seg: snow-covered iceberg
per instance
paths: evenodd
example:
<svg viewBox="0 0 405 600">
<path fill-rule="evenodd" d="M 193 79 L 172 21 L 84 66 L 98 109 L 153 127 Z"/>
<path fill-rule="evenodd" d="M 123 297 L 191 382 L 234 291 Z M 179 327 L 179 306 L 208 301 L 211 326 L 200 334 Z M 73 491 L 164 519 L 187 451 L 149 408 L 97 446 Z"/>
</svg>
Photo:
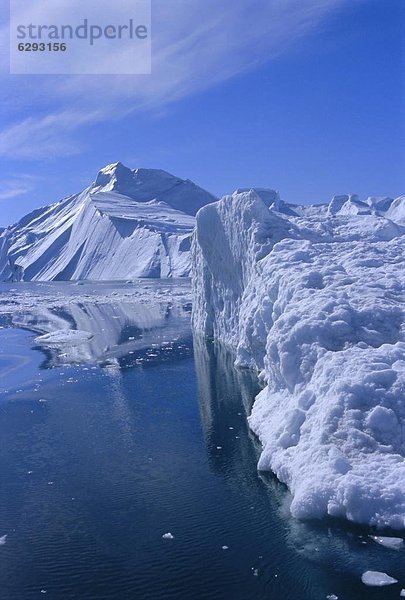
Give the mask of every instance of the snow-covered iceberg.
<svg viewBox="0 0 405 600">
<path fill-rule="evenodd" d="M 311 207 L 286 205 L 276 194 L 259 190 L 241 190 L 201 209 L 197 215 L 197 225 L 193 245 L 193 324 L 195 329 L 220 340 L 236 351 L 236 364 L 258 370 L 264 385 L 255 402 L 248 423 L 260 439 L 263 448 L 258 467 L 262 470 L 272 470 L 289 488 L 292 494 L 291 512 L 297 518 L 320 518 L 327 515 L 382 527 L 405 528 L 405 344 L 403 323 L 405 234 L 404 220 L 405 199 L 371 198 L 364 202 L 356 196 L 337 196 L 330 204 Z"/>
<path fill-rule="evenodd" d="M 190 271 L 190 237 L 195 224 L 195 213 L 205 204 L 216 198 L 190 181 L 180 179 L 162 170 L 150 169 L 130 170 L 119 162 L 106 167 L 99 172 L 94 183 L 80 193 L 62 200 L 53 205 L 38 209 L 21 219 L 19 223 L 0 232 L 0 281 L 38 281 L 91 279 L 96 280 L 122 280 L 138 277 L 179 277 L 188 276 Z"/>
</svg>

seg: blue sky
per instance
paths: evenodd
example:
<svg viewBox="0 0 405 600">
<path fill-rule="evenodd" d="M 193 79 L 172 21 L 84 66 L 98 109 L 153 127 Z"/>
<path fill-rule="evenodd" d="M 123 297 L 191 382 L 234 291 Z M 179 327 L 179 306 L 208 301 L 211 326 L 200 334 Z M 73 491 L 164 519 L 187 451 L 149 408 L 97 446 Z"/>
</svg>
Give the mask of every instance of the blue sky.
<svg viewBox="0 0 405 600">
<path fill-rule="evenodd" d="M 153 72 L 151 76 L 25 76 L 8 74 L 7 52 L 0 65 L 0 154 L 2 181 L 0 192 L 0 226 L 8 225 L 34 208 L 60 199 L 89 185 L 103 165 L 120 160 L 131 167 L 156 167 L 192 180 L 219 196 L 240 187 L 255 186 L 276 188 L 287 202 L 327 202 L 333 194 L 350 193 L 397 196 L 405 193 L 405 115 L 404 0 L 224 0 L 220 3 L 213 0 L 153 0 Z M 7 17 L 0 31 L 2 49 L 8 46 Z M 1 15 L 7 16 L 7 1 L 0 0 Z"/>
</svg>

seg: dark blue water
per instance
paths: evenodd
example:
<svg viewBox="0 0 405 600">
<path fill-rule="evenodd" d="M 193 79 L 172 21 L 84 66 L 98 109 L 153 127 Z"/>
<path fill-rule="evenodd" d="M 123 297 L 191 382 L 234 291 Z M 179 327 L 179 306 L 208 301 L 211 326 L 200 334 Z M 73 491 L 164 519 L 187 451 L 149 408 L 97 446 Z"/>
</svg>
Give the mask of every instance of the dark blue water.
<svg viewBox="0 0 405 600">
<path fill-rule="evenodd" d="M 232 368 L 233 357 L 218 345 L 192 337 L 189 325 L 189 303 L 183 298 L 145 303 L 96 303 L 90 294 L 86 302 L 49 305 L 37 301 L 15 313 L 3 316 L 0 332 L 0 537 L 7 534 L 6 543 L 0 546 L 0 597 L 9 600 L 30 600 L 35 598 L 96 600 L 203 599 L 240 600 L 283 599 L 322 600 L 330 594 L 349 600 L 399 598 L 400 584 L 381 590 L 364 587 L 359 578 L 367 568 L 385 571 L 405 583 L 404 554 L 375 545 L 362 530 L 332 522 L 302 524 L 290 518 L 288 511 L 289 495 L 273 476 L 257 474 L 258 445 L 245 422 L 257 389 L 255 376 Z M 35 335 L 54 329 L 56 323 L 92 331 L 94 338 L 82 347 L 42 347 Z M 174 539 L 161 538 L 170 531 Z M 0 292 L 11 293 L 4 285 Z"/>
</svg>

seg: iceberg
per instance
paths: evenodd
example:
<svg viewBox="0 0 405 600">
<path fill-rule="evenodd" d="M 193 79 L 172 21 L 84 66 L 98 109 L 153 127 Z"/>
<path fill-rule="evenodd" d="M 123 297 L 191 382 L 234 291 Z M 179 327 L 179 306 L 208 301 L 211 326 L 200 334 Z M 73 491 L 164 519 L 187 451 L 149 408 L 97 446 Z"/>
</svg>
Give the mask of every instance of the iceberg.
<svg viewBox="0 0 405 600">
<path fill-rule="evenodd" d="M 240 191 L 199 209 L 192 250 L 193 270 L 193 325 L 195 330 L 220 341 L 234 350 L 237 366 L 256 370 L 264 387 L 256 397 L 248 422 L 262 444 L 258 468 L 263 471 L 273 471 L 292 493 L 291 513 L 299 519 L 322 518 L 327 515 L 382 528 L 405 529 L 405 447 L 403 433 L 405 422 L 405 340 L 403 324 L 405 232 L 403 224 L 405 197 L 394 199 L 373 197 L 364 202 L 354 195 L 336 196 L 330 204 L 304 207 L 283 203 L 275 192 L 254 189 Z"/>
<path fill-rule="evenodd" d="M 183 180 L 164 171 L 155 169 L 140 169 L 132 170 L 117 162 L 102 169 L 92 184 L 82 192 L 64 199 L 52 205 L 34 211 L 9 228 L 0 231 L 0 281 L 36 281 L 93 280 L 124 280 L 139 277 L 187 277 L 190 272 L 190 239 L 195 223 L 195 214 L 203 205 L 216 199 L 212 195 L 188 180 Z"/>
</svg>

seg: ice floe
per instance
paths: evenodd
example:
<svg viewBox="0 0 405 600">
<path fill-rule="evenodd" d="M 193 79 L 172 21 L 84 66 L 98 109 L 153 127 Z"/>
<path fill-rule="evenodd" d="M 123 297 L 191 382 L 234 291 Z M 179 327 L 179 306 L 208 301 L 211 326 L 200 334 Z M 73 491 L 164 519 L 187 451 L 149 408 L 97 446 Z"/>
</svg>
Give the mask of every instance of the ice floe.
<svg viewBox="0 0 405 600">
<path fill-rule="evenodd" d="M 398 583 L 396 579 L 384 573 L 376 571 L 365 571 L 362 576 L 362 581 L 365 585 L 375 587 L 381 587 Z"/>
<path fill-rule="evenodd" d="M 398 550 L 403 546 L 403 539 L 401 538 L 396 537 L 376 536 L 370 536 L 372 540 L 381 545 L 391 549 Z"/>
</svg>

